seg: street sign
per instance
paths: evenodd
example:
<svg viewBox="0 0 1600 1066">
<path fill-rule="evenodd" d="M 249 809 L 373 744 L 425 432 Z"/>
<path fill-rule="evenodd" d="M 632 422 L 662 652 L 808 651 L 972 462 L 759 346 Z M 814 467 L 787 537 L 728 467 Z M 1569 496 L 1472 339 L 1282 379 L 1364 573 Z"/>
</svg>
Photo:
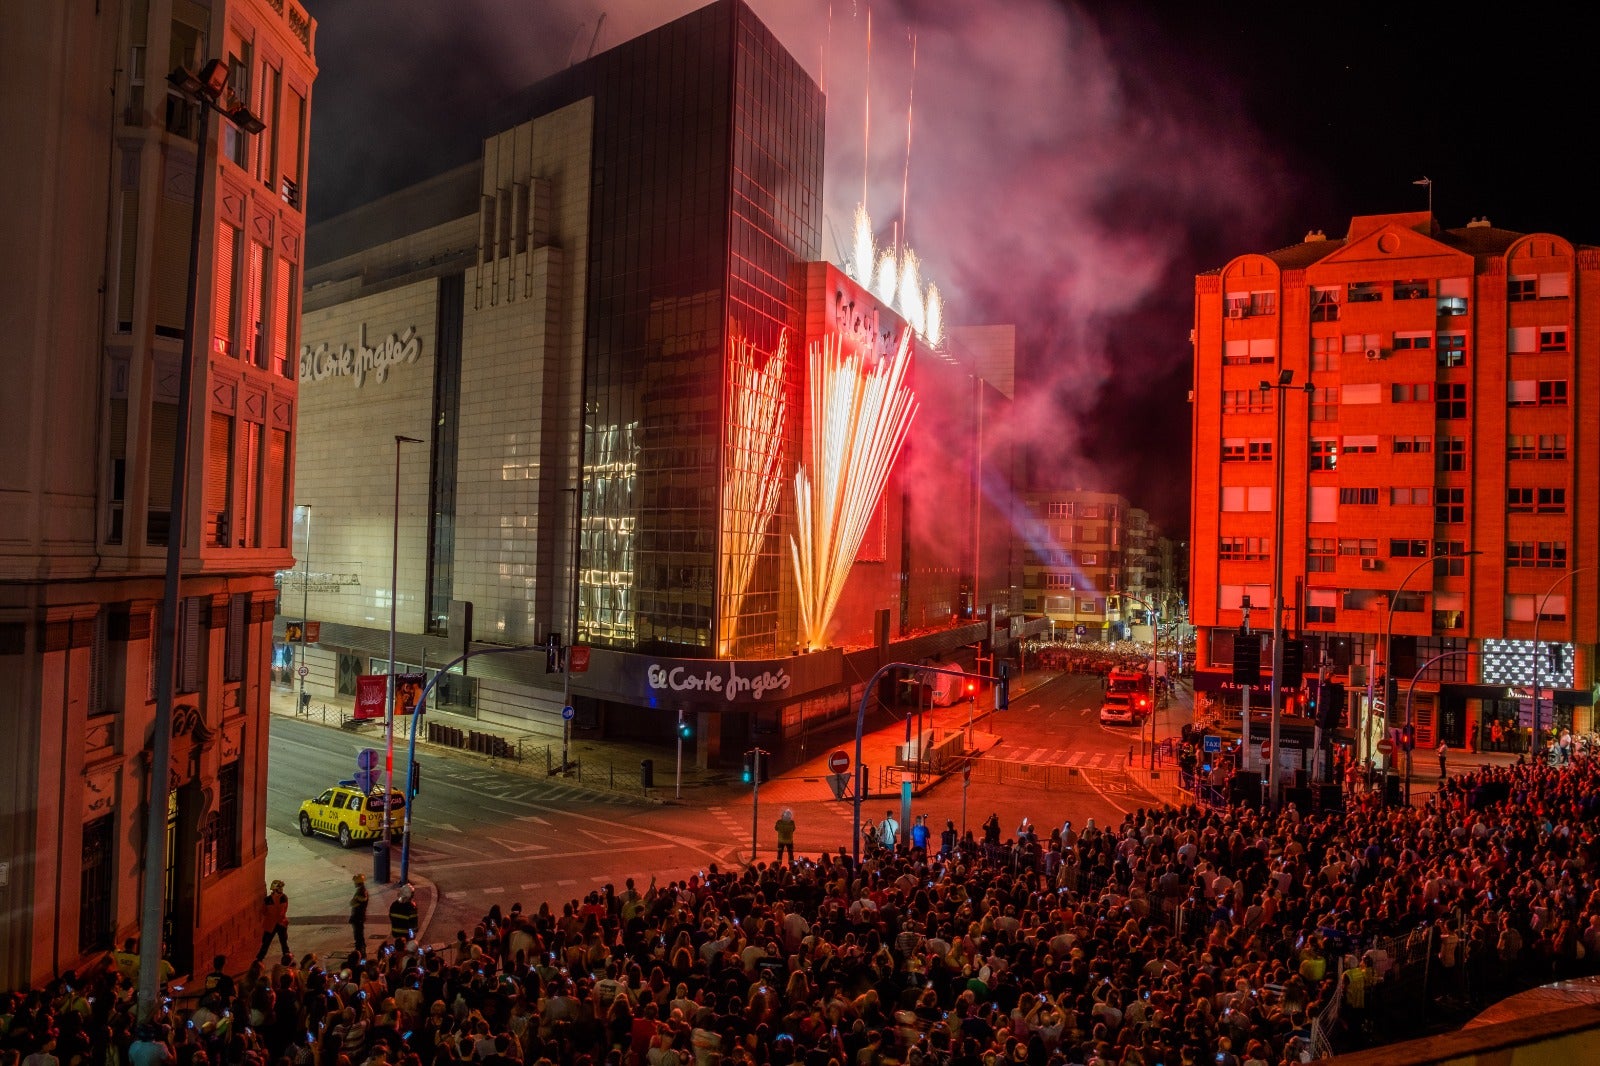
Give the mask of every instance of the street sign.
<svg viewBox="0 0 1600 1066">
<path fill-rule="evenodd" d="M 1385 737 L 1377 742 L 1377 751 L 1384 756 L 1388 756 L 1393 753 L 1395 745 L 1389 738 Z"/>
<path fill-rule="evenodd" d="M 309 667 L 305 665 L 301 665 L 297 671 L 298 676 L 303 679 L 309 675 Z"/>
<path fill-rule="evenodd" d="M 376 750 L 371 748 L 365 748 L 358 752 L 357 759 L 357 763 L 358 769 L 365 771 L 373 770 L 376 767 L 378 754 Z"/>
<path fill-rule="evenodd" d="M 1087 627 L 1083 624 L 1078 624 L 1075 628 L 1075 635 L 1080 639 L 1087 635 Z"/>
<path fill-rule="evenodd" d="M 567 705 L 563 707 L 562 714 L 562 719 L 569 721 L 575 717 L 575 711 L 572 705 Z"/>
<path fill-rule="evenodd" d="M 1270 759 L 1272 749 L 1270 742 L 1263 742 L 1260 749 L 1261 757 L 1264 761 Z"/>
<path fill-rule="evenodd" d="M 828 759 L 828 768 L 832 774 L 845 774 L 849 769 L 851 761 L 849 754 L 845 751 L 841 749 L 832 752 Z"/>
<path fill-rule="evenodd" d="M 1203 750 L 1207 752 L 1220 752 L 1222 738 L 1218 735 L 1206 735 L 1203 739 Z"/>
</svg>

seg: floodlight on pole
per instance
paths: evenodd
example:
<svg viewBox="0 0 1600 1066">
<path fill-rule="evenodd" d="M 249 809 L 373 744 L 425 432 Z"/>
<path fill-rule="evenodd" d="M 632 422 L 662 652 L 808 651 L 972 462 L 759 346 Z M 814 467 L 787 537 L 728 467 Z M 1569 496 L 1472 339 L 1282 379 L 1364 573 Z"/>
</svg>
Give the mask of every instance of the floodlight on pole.
<svg viewBox="0 0 1600 1066">
<path fill-rule="evenodd" d="M 422 439 L 395 434 L 394 497 L 388 647 L 387 694 L 385 720 L 385 738 L 386 748 L 383 829 L 377 846 L 387 853 L 390 845 L 389 822 L 389 804 L 393 801 L 394 728 L 396 685 L 395 657 L 396 651 L 398 588 L 398 559 L 401 447 L 404 443 L 421 443 Z M 390 867 L 386 853 L 380 869 L 386 872 Z"/>
<path fill-rule="evenodd" d="M 210 111 L 217 110 L 234 125 L 251 116 L 243 107 L 227 110 L 217 107 L 227 86 L 228 68 L 224 61 L 212 59 L 198 74 L 180 66 L 168 75 L 168 83 L 198 107 L 195 166 L 183 336 L 181 346 L 176 417 L 178 429 L 173 449 L 163 596 L 157 637 L 156 696 L 149 767 L 140 918 L 140 976 L 137 989 L 137 1017 L 143 1025 L 155 1021 L 165 920 L 166 844 L 177 627 L 188 498 L 189 444 L 194 385 L 193 369 L 199 282 L 199 261 L 205 216 L 204 197 Z"/>
</svg>

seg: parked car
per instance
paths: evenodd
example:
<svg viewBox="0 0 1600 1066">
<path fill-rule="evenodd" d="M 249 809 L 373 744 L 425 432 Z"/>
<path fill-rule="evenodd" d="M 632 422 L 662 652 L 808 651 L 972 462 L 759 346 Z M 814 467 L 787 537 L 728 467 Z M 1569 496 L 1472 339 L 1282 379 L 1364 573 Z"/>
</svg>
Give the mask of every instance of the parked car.
<svg viewBox="0 0 1600 1066">
<path fill-rule="evenodd" d="M 399 790 L 390 791 L 387 805 L 382 787 L 365 794 L 352 784 L 342 783 L 326 790 L 316 798 L 304 801 L 300 807 L 298 822 L 301 834 L 308 837 L 320 833 L 337 838 L 341 846 L 348 848 L 358 842 L 377 839 L 383 831 L 384 813 L 387 806 L 388 826 L 391 839 L 398 842 L 403 832 L 406 800 Z"/>
</svg>

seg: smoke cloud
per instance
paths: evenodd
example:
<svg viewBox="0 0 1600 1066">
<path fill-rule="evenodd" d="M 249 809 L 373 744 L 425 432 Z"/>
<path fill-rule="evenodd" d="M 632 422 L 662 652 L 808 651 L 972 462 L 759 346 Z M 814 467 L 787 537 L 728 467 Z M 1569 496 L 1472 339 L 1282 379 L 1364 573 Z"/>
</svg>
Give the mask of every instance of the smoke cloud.
<svg viewBox="0 0 1600 1066">
<path fill-rule="evenodd" d="M 916 34 L 915 106 L 904 233 L 945 297 L 948 324 L 1011 322 L 1018 326 L 1017 397 L 1010 417 L 987 431 L 1027 447 L 1034 482 L 1120 492 L 1151 512 L 1167 534 L 1187 538 L 1190 324 L 1194 273 L 1221 264 L 1227 249 L 1262 247 L 1291 176 L 1236 115 L 1231 80 L 1136 14 L 1107 15 L 1072 4 L 1033 0 L 977 5 L 954 0 L 750 0 L 752 7 L 828 93 L 825 255 L 842 262 L 864 179 L 880 246 L 893 241 L 906 173 L 906 108 L 912 81 L 911 34 Z M 472 156 L 459 132 L 500 98 L 587 55 L 602 10 L 597 52 L 699 7 L 701 0 L 553 0 L 308 0 L 319 21 L 310 206 L 322 218 Z M 862 150 L 869 84 L 871 145 Z M 869 83 L 866 47 L 868 7 L 873 32 Z"/>
</svg>

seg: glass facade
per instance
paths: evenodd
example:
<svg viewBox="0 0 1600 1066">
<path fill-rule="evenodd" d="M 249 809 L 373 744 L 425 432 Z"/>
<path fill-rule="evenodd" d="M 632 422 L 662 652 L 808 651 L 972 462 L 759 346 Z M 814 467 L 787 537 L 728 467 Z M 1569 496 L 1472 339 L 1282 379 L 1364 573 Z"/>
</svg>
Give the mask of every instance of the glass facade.
<svg viewBox="0 0 1600 1066">
<path fill-rule="evenodd" d="M 724 0 L 612 49 L 530 90 L 534 113 L 591 95 L 595 109 L 586 345 L 578 638 L 581 642 L 690 656 L 716 654 L 723 472 L 728 464 L 726 368 L 733 345 L 742 338 L 769 355 L 789 329 L 791 353 L 800 353 L 800 265 L 820 254 L 824 101 L 816 85 L 742 2 Z M 772 522 L 745 597 L 734 650 L 739 655 L 771 654 L 780 643 L 780 600 L 787 581 L 783 514 Z M 788 387 L 796 409 L 802 362 L 791 355 Z M 792 472 L 799 429 L 790 419 L 784 470 Z"/>
</svg>

